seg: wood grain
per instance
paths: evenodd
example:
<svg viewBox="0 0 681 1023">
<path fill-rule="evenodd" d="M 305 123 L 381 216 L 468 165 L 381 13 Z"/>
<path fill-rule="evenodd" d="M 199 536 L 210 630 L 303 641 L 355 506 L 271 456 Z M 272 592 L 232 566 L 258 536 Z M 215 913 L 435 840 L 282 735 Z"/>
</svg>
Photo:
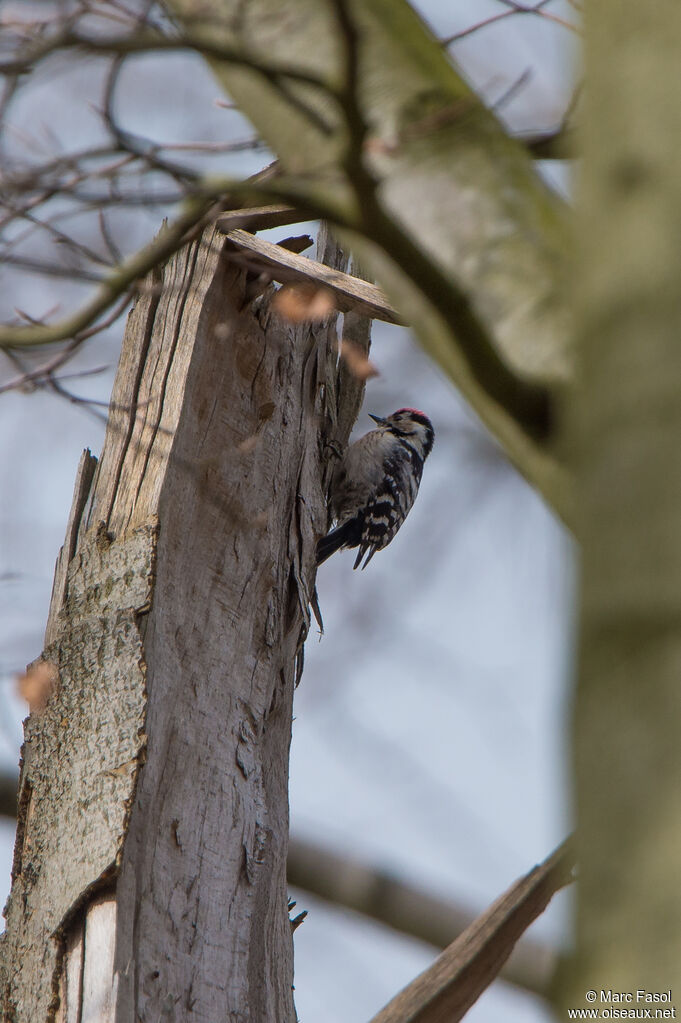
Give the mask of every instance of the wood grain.
<svg viewBox="0 0 681 1023">
<path fill-rule="evenodd" d="M 67 576 L 68 567 L 75 553 L 83 508 L 88 497 L 97 463 L 97 459 L 86 449 L 82 454 L 78 465 L 71 508 L 67 524 L 65 541 L 59 553 L 55 569 L 49 615 L 45 633 L 45 646 L 49 645 L 55 637 L 56 623 L 57 617 L 63 606 L 66 594 Z"/>
<path fill-rule="evenodd" d="M 316 538 L 326 529 L 326 451 L 346 442 L 351 421 L 338 413 L 345 400 L 355 405 L 362 385 L 337 383 L 335 315 L 316 325 L 292 326 L 271 312 L 271 290 L 249 302 L 245 270 L 227 258 L 225 237 L 211 229 L 149 277 L 128 319 L 101 459 L 82 459 L 69 528 L 57 574 L 45 656 L 58 666 L 60 683 L 45 711 L 28 719 L 21 777 L 15 870 L 1 957 L 3 1013 L 17 1023 L 39 1023 L 58 1011 L 65 1023 L 74 1018 L 72 997 L 79 999 L 76 1019 L 173 1020 L 295 1021 L 291 929 L 287 912 L 288 766 L 294 682 L 299 677 L 314 588 Z M 339 267 L 346 264 L 329 240 L 327 257 Z"/>
<path fill-rule="evenodd" d="M 56 1016 L 55 1023 L 80 1023 L 82 996 L 83 959 L 84 955 L 84 930 L 82 917 L 70 929 L 65 942 L 59 986 L 59 1003 Z"/>
<path fill-rule="evenodd" d="M 116 898 L 109 894 L 94 900 L 88 905 L 85 926 L 84 953 L 81 1000 L 79 1023 L 114 1023 L 116 1004 L 116 985 L 111 983 L 111 979 L 114 975 L 114 962 L 116 931 Z"/>
<path fill-rule="evenodd" d="M 355 311 L 362 316 L 397 324 L 403 322 L 399 314 L 390 304 L 384 294 L 376 285 L 318 261 L 299 255 L 251 234 L 244 230 L 229 230 L 226 236 L 230 247 L 236 252 L 231 257 L 252 271 L 266 273 L 271 279 L 281 283 L 299 282 L 314 283 L 328 288 L 333 292 L 337 307 L 342 312 Z"/>
<path fill-rule="evenodd" d="M 226 233 L 238 228 L 253 232 L 298 223 L 306 219 L 301 213 L 291 206 L 278 204 L 255 207 L 227 211 L 216 218 L 216 227 L 221 231 Z"/>
</svg>

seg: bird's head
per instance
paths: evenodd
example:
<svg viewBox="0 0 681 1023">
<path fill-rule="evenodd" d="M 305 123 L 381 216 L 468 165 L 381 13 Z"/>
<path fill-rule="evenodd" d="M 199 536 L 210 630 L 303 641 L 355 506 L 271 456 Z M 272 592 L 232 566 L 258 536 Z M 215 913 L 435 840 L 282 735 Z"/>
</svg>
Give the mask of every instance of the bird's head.
<svg viewBox="0 0 681 1023">
<path fill-rule="evenodd" d="M 420 452 L 423 458 L 426 458 L 432 449 L 434 438 L 434 432 L 431 421 L 422 411 L 411 408 L 402 408 L 385 418 L 369 414 L 372 419 L 377 423 L 378 427 L 409 440 Z"/>
</svg>

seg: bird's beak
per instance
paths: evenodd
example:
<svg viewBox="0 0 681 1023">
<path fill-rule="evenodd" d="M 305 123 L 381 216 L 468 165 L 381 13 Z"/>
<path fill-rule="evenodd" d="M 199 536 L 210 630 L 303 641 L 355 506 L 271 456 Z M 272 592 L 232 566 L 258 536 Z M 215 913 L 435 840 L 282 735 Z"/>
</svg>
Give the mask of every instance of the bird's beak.
<svg viewBox="0 0 681 1023">
<path fill-rule="evenodd" d="M 373 414 L 369 413 L 369 417 L 373 419 L 378 425 L 382 425 L 385 424 L 386 420 L 385 418 L 380 417 Z"/>
</svg>

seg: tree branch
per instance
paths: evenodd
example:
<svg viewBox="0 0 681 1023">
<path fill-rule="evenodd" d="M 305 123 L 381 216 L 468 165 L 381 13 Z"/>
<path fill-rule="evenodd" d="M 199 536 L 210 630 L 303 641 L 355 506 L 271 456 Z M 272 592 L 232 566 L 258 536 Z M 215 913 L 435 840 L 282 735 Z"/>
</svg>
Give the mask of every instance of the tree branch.
<svg viewBox="0 0 681 1023">
<path fill-rule="evenodd" d="M 329 849 L 293 836 L 290 841 L 288 859 L 288 877 L 289 883 L 333 904 L 342 906 L 370 917 L 398 931 L 444 949 L 476 921 L 478 914 L 429 891 L 367 864 L 349 855 L 341 855 Z M 557 964 L 557 956 L 551 949 L 529 938 L 522 938 L 500 971 L 501 979 L 535 994 L 547 996 Z"/>
<path fill-rule="evenodd" d="M 448 946 L 455 936 L 461 936 L 471 928 L 479 925 L 481 918 L 470 910 L 345 854 L 340 854 L 317 844 L 292 836 L 289 843 L 287 877 L 290 884 L 335 905 L 342 906 L 374 919 L 398 931 L 441 948 Z M 522 938 L 498 973 L 502 980 L 541 996 L 547 996 L 556 966 L 556 954 L 546 946 L 527 938 Z M 17 778 L 13 775 L 3 771 L 0 775 L 0 815 L 12 818 L 16 817 L 17 799 Z M 560 869 L 571 870 L 566 852 Z M 539 884 L 537 872 L 543 868 L 535 868 L 535 885 Z M 523 878 L 512 890 L 525 883 Z"/>
<path fill-rule="evenodd" d="M 57 31 L 42 25 L 44 36 L 24 46 L 0 67 L 16 76 L 61 46 L 123 56 L 147 50 L 195 49 L 211 60 L 218 75 L 279 157 L 283 173 L 260 192 L 241 184 L 234 193 L 263 201 L 282 200 L 335 225 L 370 267 L 402 314 L 524 473 L 567 518 L 566 477 L 552 450 L 554 392 L 570 375 L 561 337 L 564 315 L 555 291 L 565 241 L 557 208 L 528 176 L 516 145 L 451 68 L 438 44 L 401 0 L 336 0 L 310 7 L 307 0 L 286 0 L 285 9 L 305 17 L 301 33 L 264 40 L 235 0 L 208 0 L 199 16 L 189 0 L 171 0 L 182 30 L 174 37 L 153 26 L 136 24 L 130 33 L 82 32 L 71 18 Z M 132 257 L 83 308 L 61 323 L 0 332 L 0 345 L 33 345 L 65 338 L 93 322 L 127 283 L 149 267 Z M 209 192 L 216 198 L 215 181 L 184 181 L 197 203 Z M 138 158 L 159 164 L 156 152 L 127 139 Z M 315 32 L 329 49 L 327 61 L 313 57 Z M 179 165 L 160 160 L 168 174 L 185 173 Z M 535 142 L 538 153 L 547 153 L 547 138 Z"/>
<path fill-rule="evenodd" d="M 137 29 L 119 36 L 97 36 L 80 33 L 67 25 L 63 30 L 32 43 L 12 59 L 0 61 L 0 75 L 15 75 L 25 73 L 42 60 L 61 50 L 68 49 L 81 49 L 90 54 L 115 55 L 123 56 L 155 51 L 195 50 L 206 58 L 232 63 L 256 72 L 277 85 L 284 79 L 312 86 L 334 96 L 335 89 L 332 81 L 306 71 L 297 65 L 284 62 L 279 63 L 262 60 L 250 55 L 239 45 L 231 46 L 224 42 L 217 43 L 202 34 L 196 34 L 186 27 L 179 36 L 172 37 L 148 28 Z"/>
<path fill-rule="evenodd" d="M 546 860 L 518 881 L 456 939 L 433 964 L 402 991 L 372 1019 L 371 1023 L 457 1023 L 497 975 L 523 932 L 544 910 L 555 893 L 573 880 L 575 857 L 570 841 L 560 847 Z"/>
<path fill-rule="evenodd" d="M 185 210 L 171 225 L 165 225 L 154 239 L 131 257 L 106 278 L 93 297 L 71 316 L 55 324 L 39 324 L 23 327 L 0 326 L 0 347 L 14 348 L 38 346 L 75 337 L 93 323 L 133 284 L 153 268 L 167 259 L 183 245 L 190 235 L 202 227 L 207 214 L 214 202 L 214 196 L 208 198 L 196 198 L 188 202 Z"/>
<path fill-rule="evenodd" d="M 265 0 L 264 19 L 296 17 L 300 32 L 267 37 L 268 58 L 317 73 L 322 65 L 339 85 L 334 96 L 318 97 L 319 109 L 339 105 L 342 116 L 335 139 L 329 140 L 290 109 L 277 88 L 232 64 L 211 61 L 216 75 L 278 157 L 284 175 L 298 186 L 294 206 L 304 199 L 337 228 L 342 241 L 356 252 L 424 345 L 502 444 L 509 457 L 567 520 L 569 516 L 569 480 L 551 445 L 554 391 L 569 379 L 571 370 L 562 289 L 567 240 L 561 203 L 535 176 L 527 150 L 511 139 L 452 68 L 441 47 L 402 0 L 341 0 L 315 5 L 306 0 Z M 241 17 L 239 0 L 206 0 L 208 22 Z M 242 33 L 251 52 L 265 45 L 258 20 L 243 18 Z M 179 22 L 196 14 L 191 0 L 170 0 Z"/>
<path fill-rule="evenodd" d="M 404 230 L 396 217 L 387 213 L 378 195 L 379 178 L 368 167 L 364 157 L 368 128 L 359 99 L 359 58 L 360 36 L 347 0 L 332 0 L 343 48 L 342 67 L 342 84 L 339 99 L 344 114 L 347 139 L 342 164 L 356 194 L 360 211 L 360 221 L 355 227 L 367 240 L 378 244 L 409 277 L 444 320 L 447 327 L 456 338 L 474 378 L 491 399 L 499 405 L 534 439 L 544 441 L 550 437 L 554 423 L 551 393 L 541 384 L 524 380 L 507 365 L 495 348 L 492 339 L 466 292 L 451 275 L 445 274 L 437 262 L 428 255 L 418 240 Z"/>
</svg>

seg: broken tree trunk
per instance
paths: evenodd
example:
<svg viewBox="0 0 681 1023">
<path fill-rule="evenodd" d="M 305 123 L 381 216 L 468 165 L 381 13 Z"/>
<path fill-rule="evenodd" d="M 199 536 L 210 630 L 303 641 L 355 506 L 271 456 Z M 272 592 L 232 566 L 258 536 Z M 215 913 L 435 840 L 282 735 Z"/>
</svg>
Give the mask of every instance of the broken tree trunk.
<svg viewBox="0 0 681 1023">
<path fill-rule="evenodd" d="M 23 751 L 17 842 L 2 957 L 4 1019 L 23 1021 L 202 1020 L 294 1021 L 291 929 L 287 910 L 288 766 L 293 692 L 313 594 L 315 538 L 326 528 L 325 493 L 329 452 L 345 442 L 360 400 L 361 385 L 336 371 L 334 317 L 314 326 L 286 324 L 269 309 L 270 289 L 246 304 L 247 272 L 233 262 L 223 237 L 210 229 L 157 272 L 142 293 L 128 320 L 101 461 L 82 456 L 65 545 L 58 562 L 43 659 L 55 665 L 58 680 L 45 710 L 28 718 Z M 346 315 L 346 332 L 368 345 L 368 321 Z M 327 242 L 325 260 L 339 266 L 339 253 Z"/>
</svg>

